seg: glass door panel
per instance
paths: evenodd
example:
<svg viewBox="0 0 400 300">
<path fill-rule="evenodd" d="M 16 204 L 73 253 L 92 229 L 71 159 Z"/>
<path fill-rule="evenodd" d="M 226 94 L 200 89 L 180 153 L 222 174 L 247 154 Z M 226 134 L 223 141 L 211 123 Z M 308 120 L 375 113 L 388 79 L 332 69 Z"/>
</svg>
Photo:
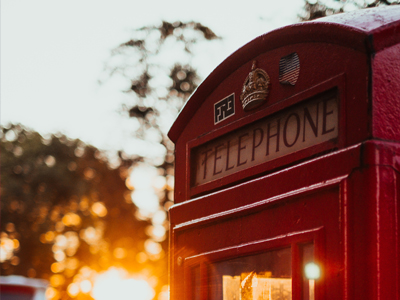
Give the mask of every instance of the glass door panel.
<svg viewBox="0 0 400 300">
<path fill-rule="evenodd" d="M 209 291 L 209 300 L 292 300 L 292 272 L 291 268 L 292 260 L 290 247 L 254 255 L 241 257 L 216 263 L 209 265 L 208 275 Z"/>
</svg>

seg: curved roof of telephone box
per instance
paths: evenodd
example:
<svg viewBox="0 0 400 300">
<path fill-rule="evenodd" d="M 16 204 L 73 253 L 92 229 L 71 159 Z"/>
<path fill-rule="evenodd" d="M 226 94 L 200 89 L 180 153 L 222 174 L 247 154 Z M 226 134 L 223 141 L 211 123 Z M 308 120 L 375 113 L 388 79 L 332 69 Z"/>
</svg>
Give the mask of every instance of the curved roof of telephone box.
<svg viewBox="0 0 400 300">
<path fill-rule="evenodd" d="M 256 38 L 237 50 L 223 61 L 199 86 L 186 103 L 175 121 L 168 134 L 168 135 L 175 144 L 186 125 L 203 102 L 222 81 L 225 78 L 245 63 L 257 56 L 268 51 L 288 45 L 297 43 L 320 42 L 335 44 L 344 46 L 359 51 L 372 54 L 398 43 L 400 43 L 400 5 L 352 11 L 352 12 L 334 15 L 313 21 L 305 22 L 287 26 L 271 31 Z"/>
</svg>

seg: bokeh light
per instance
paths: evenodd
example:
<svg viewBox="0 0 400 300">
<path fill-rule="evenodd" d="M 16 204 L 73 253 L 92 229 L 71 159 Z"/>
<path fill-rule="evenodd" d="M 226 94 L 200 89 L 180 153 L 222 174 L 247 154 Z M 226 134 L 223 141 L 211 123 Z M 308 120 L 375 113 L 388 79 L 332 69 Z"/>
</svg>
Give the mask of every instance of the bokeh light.
<svg viewBox="0 0 400 300">
<path fill-rule="evenodd" d="M 76 226 L 80 225 L 81 221 L 81 218 L 77 214 L 70 212 L 72 213 L 67 213 L 62 219 L 62 223 L 66 226 Z"/>
<path fill-rule="evenodd" d="M 114 249 L 113 254 L 116 259 L 122 259 L 126 257 L 127 255 L 127 250 L 123 248 L 119 247 Z"/>
<path fill-rule="evenodd" d="M 87 279 L 80 282 L 80 290 L 84 293 L 89 293 L 92 289 L 92 282 L 91 284 L 90 280 Z"/>
<path fill-rule="evenodd" d="M 72 283 L 68 286 L 67 290 L 68 294 L 72 297 L 76 297 L 79 293 L 80 289 L 78 284 L 74 283 Z"/>
<path fill-rule="evenodd" d="M 106 207 L 105 207 L 104 203 L 100 202 L 97 202 L 92 205 L 92 210 L 96 215 L 100 217 L 104 217 L 106 216 L 108 212 Z"/>
<path fill-rule="evenodd" d="M 2 232 L 1 235 L 0 257 L 0 262 L 3 262 L 7 260 L 11 260 L 13 257 L 14 253 L 19 247 L 19 241 L 16 239 L 12 239 L 8 237 L 7 233 Z"/>
<path fill-rule="evenodd" d="M 57 298 L 58 295 L 58 291 L 54 288 L 53 287 L 49 287 L 50 288 L 47 288 L 45 295 L 47 300 L 48 299 L 53 299 Z"/>
<path fill-rule="evenodd" d="M 158 300 L 169 300 L 169 287 L 168 285 L 164 285 L 161 290 L 161 291 L 158 296 Z"/>
<path fill-rule="evenodd" d="M 158 209 L 159 205 L 159 201 L 158 197 L 151 188 L 147 189 L 145 189 L 139 187 L 139 188 L 135 189 L 133 193 L 132 194 L 132 200 L 135 205 L 145 214 L 149 216 L 150 216 Z"/>
<path fill-rule="evenodd" d="M 166 212 L 163 210 L 157 210 L 159 211 L 155 212 L 152 218 L 152 223 L 155 225 L 159 225 L 163 224 L 166 220 L 167 216 Z"/>
<path fill-rule="evenodd" d="M 156 192 L 165 189 L 166 183 L 165 178 L 159 175 L 156 168 L 145 164 L 141 164 L 134 168 L 126 182 L 127 187 L 133 190 L 131 195 L 132 201 L 139 209 L 139 215 L 145 218 L 150 218 L 158 211 L 159 207 L 159 198 Z"/>
</svg>

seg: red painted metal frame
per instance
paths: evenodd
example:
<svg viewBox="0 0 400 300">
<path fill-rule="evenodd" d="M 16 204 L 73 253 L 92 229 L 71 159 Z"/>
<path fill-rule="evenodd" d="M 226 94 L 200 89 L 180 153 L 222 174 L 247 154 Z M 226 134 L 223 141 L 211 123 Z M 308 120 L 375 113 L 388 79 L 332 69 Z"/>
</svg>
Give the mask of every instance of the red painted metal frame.
<svg viewBox="0 0 400 300">
<path fill-rule="evenodd" d="M 177 275 L 179 268 L 175 263 L 178 256 L 191 257 L 196 255 L 211 255 L 214 251 L 205 251 L 205 254 L 191 241 L 187 241 L 187 244 L 183 244 L 176 239 L 176 235 L 187 235 L 190 230 L 200 231 L 207 226 L 212 227 L 230 220 L 242 218 L 264 210 L 273 210 L 278 203 L 295 201 L 300 197 L 311 197 L 327 190 L 342 190 L 341 186 L 353 168 L 359 164 L 360 144 L 358 146 L 331 154 L 251 181 L 227 190 L 218 192 L 177 205 L 171 211 L 173 238 L 172 243 L 176 251 L 172 258 L 171 271 Z M 285 187 L 277 185 L 276 182 L 280 182 L 285 178 L 297 178 L 297 181 L 291 181 L 290 192 L 285 192 Z M 225 236 L 233 234 L 214 227 L 215 234 L 218 239 L 225 239 Z M 322 173 L 318 170 L 329 168 L 330 164 L 338 165 L 342 161 L 341 167 L 330 173 Z M 211 236 L 202 237 L 201 233 L 196 239 L 201 243 L 210 243 Z M 315 182 L 316 176 L 301 176 L 306 169 L 311 174 L 319 173 L 319 182 Z M 176 281 L 177 286 L 172 291 L 174 299 L 183 299 L 183 295 L 174 295 L 180 288 Z M 263 249 L 256 246 L 247 248 L 250 252 L 257 252 Z M 257 244 L 257 239 L 249 237 L 248 245 Z M 221 255 L 211 259 L 222 259 L 225 252 L 215 251 Z M 263 245 L 264 249 L 276 246 L 281 246 L 285 244 L 274 245 L 270 239 L 271 245 L 267 246 Z M 280 228 L 284 233 L 287 229 L 290 237 L 290 227 Z M 246 197 L 249 190 L 254 191 L 252 197 Z M 325 250 L 320 248 L 317 252 L 324 256 Z M 332 224 L 317 223 L 321 226 L 332 226 Z M 323 294 L 324 288 L 322 284 L 318 290 Z M 313 228 L 298 228 L 305 232 Z M 339 222 L 336 229 L 339 235 L 343 235 L 339 230 Z M 221 249 L 220 245 L 215 245 L 210 248 Z M 271 187 L 267 190 L 261 188 L 266 185 Z M 325 242 L 315 244 L 324 247 Z M 231 244 L 237 245 L 232 237 Z M 337 216 L 338 221 L 341 216 Z M 320 240 L 326 238 L 322 236 Z"/>
<path fill-rule="evenodd" d="M 208 262 L 251 253 L 255 253 L 275 247 L 284 246 L 285 242 L 274 244 L 274 233 L 285 233 L 289 237 L 294 230 L 304 232 L 317 228 L 332 228 L 327 231 L 323 230 L 317 244 L 322 246 L 317 252 L 326 257 L 323 263 L 329 275 L 329 280 L 321 280 L 318 289 L 319 296 L 315 299 L 400 299 L 399 290 L 399 272 L 400 266 L 398 233 L 400 221 L 400 209 L 399 204 L 400 192 L 400 144 L 372 140 L 303 163 L 247 182 L 234 187 L 179 204 L 171 209 L 171 242 L 173 246 L 171 254 L 171 270 L 174 274 L 171 292 L 172 299 L 184 299 L 182 283 L 186 282 L 186 291 L 190 286 L 184 274 L 194 262 Z M 272 217 L 281 205 L 287 207 L 287 217 L 290 221 L 297 214 L 300 221 L 300 227 L 292 226 L 287 227 L 282 221 L 278 228 L 271 228 L 255 233 L 241 235 L 230 224 L 250 220 L 254 214 L 264 211 L 269 211 L 268 215 Z M 322 196 L 318 202 L 323 205 L 324 191 L 336 191 L 338 210 L 332 218 L 337 220 L 336 225 L 324 217 L 318 221 L 317 227 L 307 227 L 308 218 L 299 210 L 293 211 L 295 203 L 303 203 L 303 199 L 317 199 Z M 176 262 L 179 256 L 183 258 L 183 266 L 178 266 Z M 276 184 L 284 180 L 290 180 L 285 186 Z M 332 247 L 335 243 L 340 246 L 333 252 Z M 253 191 L 252 197 L 246 197 L 249 190 Z M 332 230 L 336 231 L 338 235 L 334 240 Z M 331 285 L 334 278 L 341 279 L 336 283 Z M 256 236 L 263 236 L 265 240 L 261 241 Z M 242 253 L 237 251 L 238 248 L 246 250 Z M 313 214 L 317 214 L 323 210 L 316 210 Z M 306 172 L 310 176 L 302 176 Z M 267 185 L 269 189 L 261 189 Z"/>
</svg>

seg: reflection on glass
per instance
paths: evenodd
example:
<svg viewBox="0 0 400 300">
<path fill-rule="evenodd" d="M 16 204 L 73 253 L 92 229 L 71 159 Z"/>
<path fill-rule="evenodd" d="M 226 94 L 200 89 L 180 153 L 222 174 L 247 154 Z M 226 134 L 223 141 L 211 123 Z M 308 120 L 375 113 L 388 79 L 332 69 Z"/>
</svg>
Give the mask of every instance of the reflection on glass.
<svg viewBox="0 0 400 300">
<path fill-rule="evenodd" d="M 314 262 L 314 244 L 307 244 L 302 247 L 302 261 L 304 273 L 303 278 L 303 300 L 315 300 L 315 279 L 319 279 L 318 278 L 320 274 L 320 270 L 318 266 Z"/>
<path fill-rule="evenodd" d="M 242 257 L 213 264 L 209 266 L 209 300 L 291 300 L 292 296 L 291 263 L 291 248 L 286 248 L 255 255 Z"/>
</svg>

